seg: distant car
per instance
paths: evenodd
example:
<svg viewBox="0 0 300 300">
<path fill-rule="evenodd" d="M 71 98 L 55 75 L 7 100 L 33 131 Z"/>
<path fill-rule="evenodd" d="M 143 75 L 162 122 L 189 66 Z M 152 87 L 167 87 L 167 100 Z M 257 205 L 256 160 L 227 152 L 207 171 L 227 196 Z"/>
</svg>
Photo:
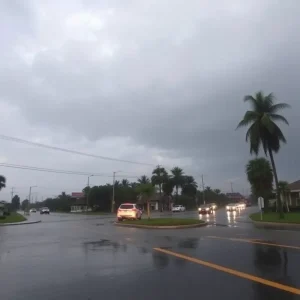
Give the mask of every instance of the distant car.
<svg viewBox="0 0 300 300">
<path fill-rule="evenodd" d="M 172 212 L 182 212 L 186 210 L 184 206 L 182 205 L 175 205 L 174 207 L 173 205 Z"/>
<path fill-rule="evenodd" d="M 252 205 L 251 201 L 246 201 L 246 207 L 248 207 L 252 206 Z"/>
<path fill-rule="evenodd" d="M 239 205 L 236 203 L 231 203 L 227 205 L 226 208 L 227 211 L 237 211 L 239 209 Z"/>
<path fill-rule="evenodd" d="M 48 207 L 44 207 L 40 209 L 40 214 L 50 214 L 50 211 Z"/>
<path fill-rule="evenodd" d="M 123 219 L 127 219 L 140 220 L 142 216 L 142 212 L 141 209 L 138 208 L 136 204 L 132 203 L 123 203 L 125 204 L 121 204 L 117 212 L 117 217 L 118 221 L 122 221 Z"/>
<path fill-rule="evenodd" d="M 238 207 L 241 209 L 244 209 L 246 206 L 245 202 L 242 201 L 238 203 Z"/>
<path fill-rule="evenodd" d="M 33 208 L 31 209 L 30 210 L 31 213 L 36 213 L 38 211 L 34 208 Z"/>
<path fill-rule="evenodd" d="M 198 213 L 201 214 L 209 214 L 213 213 L 213 209 L 211 205 L 209 204 L 205 205 L 201 205 L 198 209 Z"/>
<path fill-rule="evenodd" d="M 207 205 L 210 205 L 213 210 L 216 210 L 217 208 L 217 204 L 215 203 L 210 203 Z"/>
</svg>

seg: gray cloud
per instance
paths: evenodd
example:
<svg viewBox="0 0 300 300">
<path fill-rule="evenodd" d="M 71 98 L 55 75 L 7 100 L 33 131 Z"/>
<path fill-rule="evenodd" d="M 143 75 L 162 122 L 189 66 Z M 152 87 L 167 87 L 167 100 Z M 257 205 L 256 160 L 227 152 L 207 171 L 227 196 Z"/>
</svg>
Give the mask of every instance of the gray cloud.
<svg viewBox="0 0 300 300">
<path fill-rule="evenodd" d="M 87 139 L 89 145 L 103 140 L 111 144 L 114 139 L 123 140 L 118 145 L 124 145 L 124 137 L 133 148 L 127 153 L 115 153 L 121 157 L 143 160 L 143 155 L 134 151 L 135 147 L 143 147 L 150 150 L 144 157 L 157 163 L 156 157 L 162 152 L 163 163 L 177 162 L 195 175 L 201 173 L 207 174 L 210 184 L 227 188 L 226 182 L 227 178 L 241 177 L 240 186 L 245 187 L 244 165 L 249 157 L 249 148 L 244 141 L 244 132 L 234 130 L 248 106 L 242 102 L 244 94 L 250 94 L 262 89 L 267 93 L 274 92 L 280 101 L 290 103 L 294 109 L 285 113 L 291 123 L 290 128 L 283 128 L 289 143 L 277 157 L 281 177 L 291 180 L 298 179 L 297 153 L 300 147 L 297 137 L 299 125 L 296 113 L 300 105 L 298 100 L 299 88 L 297 82 L 299 75 L 298 57 L 300 41 L 297 32 L 299 25 L 298 15 L 300 4 L 296 1 L 291 1 L 287 4 L 271 1 L 230 1 L 223 4 L 219 1 L 190 1 L 188 6 L 180 1 L 162 1 L 155 3 L 148 1 L 94 1 L 90 0 L 81 5 L 75 1 L 65 1 L 57 17 L 58 2 L 49 3 L 33 1 L 24 14 L 29 26 L 18 22 L 6 35 L 8 50 L 4 59 L 0 59 L 2 66 L 0 80 L 0 100 L 17 108 L 27 124 L 37 130 L 35 135 L 40 136 L 45 129 L 54 141 L 58 131 L 65 136 L 65 143 L 77 147 L 73 140 Z M 6 13 L 5 23 L 11 24 L 14 14 L 20 14 L 20 6 L 1 9 Z M 42 18 L 42 13 L 47 10 L 48 18 Z M 287 160 L 293 161 L 292 168 Z"/>
</svg>

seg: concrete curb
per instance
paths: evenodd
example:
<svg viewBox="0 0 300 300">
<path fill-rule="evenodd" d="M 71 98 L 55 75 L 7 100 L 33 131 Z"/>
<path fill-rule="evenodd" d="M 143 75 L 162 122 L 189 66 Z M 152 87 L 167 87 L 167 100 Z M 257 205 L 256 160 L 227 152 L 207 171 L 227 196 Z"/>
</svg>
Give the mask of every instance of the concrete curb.
<svg viewBox="0 0 300 300">
<path fill-rule="evenodd" d="M 272 222 L 254 221 L 252 220 L 253 225 L 257 228 L 261 229 L 280 230 L 289 230 L 300 231 L 300 224 L 292 223 L 280 223 Z"/>
<path fill-rule="evenodd" d="M 8 226 L 23 225 L 27 225 L 34 224 L 42 222 L 43 221 L 39 220 L 37 221 L 31 221 L 27 222 L 29 221 L 20 222 L 10 223 L 6 223 L 0 224 L 0 226 Z"/>
<path fill-rule="evenodd" d="M 185 225 L 164 226 L 155 226 L 143 225 L 127 224 L 123 224 L 118 222 L 114 222 L 114 224 L 115 226 L 131 228 L 151 229 L 184 229 L 202 227 L 207 225 L 207 223 L 206 222 L 197 224 Z"/>
</svg>

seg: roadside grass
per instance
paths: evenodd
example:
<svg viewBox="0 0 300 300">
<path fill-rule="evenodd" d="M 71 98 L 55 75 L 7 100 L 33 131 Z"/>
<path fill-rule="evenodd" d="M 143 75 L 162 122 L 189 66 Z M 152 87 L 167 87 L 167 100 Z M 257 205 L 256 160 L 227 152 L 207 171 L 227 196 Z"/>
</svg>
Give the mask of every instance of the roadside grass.
<svg viewBox="0 0 300 300">
<path fill-rule="evenodd" d="M 273 212 L 269 212 L 271 213 L 267 213 L 263 214 L 263 217 L 262 222 L 270 222 L 285 223 L 289 223 L 300 224 L 300 213 L 293 213 L 295 212 L 286 213 L 284 214 L 284 218 L 282 219 L 279 218 L 279 213 Z M 250 219 L 251 219 L 254 221 L 261 221 L 261 214 L 259 213 L 254 213 L 250 215 Z"/>
<path fill-rule="evenodd" d="M 7 216 L 4 218 L 0 218 L 0 224 L 9 223 L 13 223 L 25 221 L 28 220 L 25 217 L 18 213 L 13 212 L 8 216 Z"/>
<path fill-rule="evenodd" d="M 128 220 L 120 221 L 120 223 L 129 224 L 139 225 L 158 226 L 171 226 L 188 225 L 199 224 L 204 223 L 204 221 L 193 219 L 170 218 L 151 218 L 153 219 L 132 220 Z"/>
</svg>

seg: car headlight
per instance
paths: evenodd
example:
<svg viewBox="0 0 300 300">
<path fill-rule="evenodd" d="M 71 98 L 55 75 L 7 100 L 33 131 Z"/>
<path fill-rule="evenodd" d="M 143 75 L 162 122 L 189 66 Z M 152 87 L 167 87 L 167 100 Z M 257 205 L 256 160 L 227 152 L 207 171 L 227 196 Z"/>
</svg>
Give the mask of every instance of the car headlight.
<svg viewBox="0 0 300 300">
<path fill-rule="evenodd" d="M 229 209 L 229 206 L 226 206 L 226 209 Z"/>
<path fill-rule="evenodd" d="M 210 208 L 206 208 L 207 212 L 209 209 Z"/>
</svg>

